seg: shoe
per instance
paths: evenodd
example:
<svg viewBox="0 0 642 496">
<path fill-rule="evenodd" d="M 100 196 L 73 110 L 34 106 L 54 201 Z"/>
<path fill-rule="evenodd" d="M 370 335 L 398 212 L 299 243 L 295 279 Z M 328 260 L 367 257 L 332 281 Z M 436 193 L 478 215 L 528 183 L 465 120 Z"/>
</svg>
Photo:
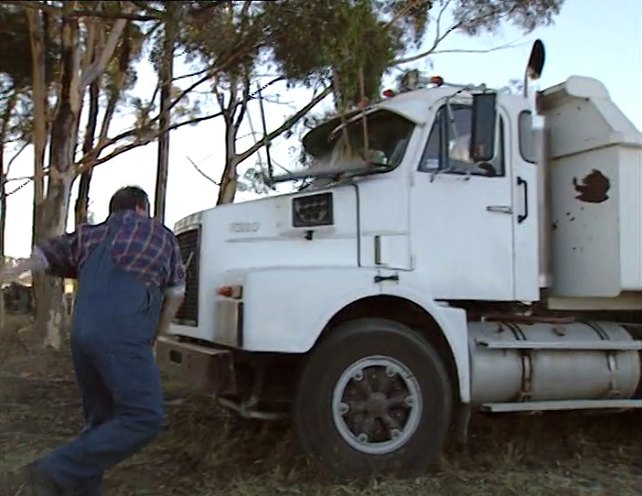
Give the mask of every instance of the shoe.
<svg viewBox="0 0 642 496">
<path fill-rule="evenodd" d="M 32 463 L 23 468 L 23 472 L 26 488 L 26 496 L 62 496 L 64 491 L 43 471 L 39 469 Z"/>
<path fill-rule="evenodd" d="M 105 495 L 102 483 L 102 476 L 97 476 L 97 477 L 90 479 L 85 480 L 76 485 L 72 492 L 72 496 L 103 496 Z"/>
</svg>

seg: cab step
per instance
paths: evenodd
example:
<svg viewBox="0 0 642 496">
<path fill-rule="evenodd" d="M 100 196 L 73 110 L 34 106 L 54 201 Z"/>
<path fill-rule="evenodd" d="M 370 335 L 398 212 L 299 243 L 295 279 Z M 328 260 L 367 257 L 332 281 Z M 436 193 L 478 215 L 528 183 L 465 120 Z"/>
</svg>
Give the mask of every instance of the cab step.
<svg viewBox="0 0 642 496">
<path fill-rule="evenodd" d="M 586 351 L 633 351 L 642 350 L 642 341 L 628 341 L 624 342 L 618 341 L 601 340 L 582 342 L 573 342 L 553 341 L 549 342 L 541 341 L 498 341 L 483 339 L 476 339 L 477 345 L 490 349 L 507 350 L 563 350 Z"/>
<path fill-rule="evenodd" d="M 572 400 L 550 401 L 538 401 L 503 403 L 486 403 L 481 405 L 482 411 L 496 413 L 553 411 L 576 410 L 603 410 L 610 409 L 621 410 L 642 408 L 642 400 L 638 399 L 606 399 L 604 400 Z"/>
</svg>

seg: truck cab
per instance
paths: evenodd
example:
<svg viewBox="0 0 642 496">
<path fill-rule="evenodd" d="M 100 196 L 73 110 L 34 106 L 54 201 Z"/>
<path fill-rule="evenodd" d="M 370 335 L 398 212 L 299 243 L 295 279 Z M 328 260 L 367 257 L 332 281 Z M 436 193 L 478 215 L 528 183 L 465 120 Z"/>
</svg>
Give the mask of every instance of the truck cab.
<svg viewBox="0 0 642 496">
<path fill-rule="evenodd" d="M 464 436 L 471 412 L 628 409 L 642 407 L 640 357 L 642 324 L 642 135 L 609 98 L 607 89 L 597 80 L 576 76 L 536 94 L 536 110 L 526 97 L 479 86 L 451 85 L 438 78 L 421 80 L 415 72 L 405 80 L 396 94 L 374 104 L 324 122 L 302 139 L 307 161 L 296 171 L 275 180 L 305 180 L 296 192 L 200 211 L 179 221 L 175 227 L 187 270 L 187 295 L 168 336 L 159 339 L 157 353 L 164 370 L 216 396 L 221 404 L 244 416 L 259 418 L 291 417 L 303 449 L 333 474 L 355 474 L 385 470 L 421 471 L 438 456 L 451 426 Z M 544 121 L 541 130 L 532 127 L 535 113 Z"/>
</svg>

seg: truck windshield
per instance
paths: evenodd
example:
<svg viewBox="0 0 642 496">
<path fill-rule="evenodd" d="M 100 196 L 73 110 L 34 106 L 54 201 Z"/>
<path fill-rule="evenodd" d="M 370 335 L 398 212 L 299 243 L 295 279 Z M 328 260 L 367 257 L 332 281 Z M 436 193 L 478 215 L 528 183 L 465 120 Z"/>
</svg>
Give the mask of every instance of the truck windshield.
<svg viewBox="0 0 642 496">
<path fill-rule="evenodd" d="M 379 172 L 386 172 L 395 168 L 401 163 L 414 127 L 412 122 L 400 115 L 386 110 L 377 110 L 369 114 L 360 114 L 330 121 L 311 131 L 304 139 L 304 152 L 300 165 L 292 172 L 291 177 L 329 177 L 335 175 L 340 176 L 344 174 L 357 175 Z"/>
</svg>

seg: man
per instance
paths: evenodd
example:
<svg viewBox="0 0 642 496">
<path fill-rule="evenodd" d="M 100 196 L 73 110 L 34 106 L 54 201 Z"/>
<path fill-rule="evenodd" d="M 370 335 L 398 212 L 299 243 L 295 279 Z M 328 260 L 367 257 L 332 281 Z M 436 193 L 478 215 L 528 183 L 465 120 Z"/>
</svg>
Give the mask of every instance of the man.
<svg viewBox="0 0 642 496">
<path fill-rule="evenodd" d="M 76 496 L 97 496 L 102 494 L 102 476 L 105 469 L 112 467 L 143 447 L 159 434 L 164 420 L 159 372 L 154 358 L 153 347 L 157 335 L 166 331 L 183 299 L 185 274 L 177 241 L 174 235 L 160 223 L 149 217 L 149 201 L 146 193 L 138 187 L 123 187 L 111 197 L 108 219 L 103 224 L 81 226 L 77 231 L 38 244 L 30 258 L 0 274 L 2 281 L 14 278 L 26 271 L 45 272 L 53 276 L 77 278 L 79 285 L 75 303 L 71 339 L 73 362 L 82 397 L 85 417 L 85 428 L 79 436 L 66 445 L 26 466 L 27 494 L 35 496 L 58 496 L 69 490 Z"/>
</svg>

